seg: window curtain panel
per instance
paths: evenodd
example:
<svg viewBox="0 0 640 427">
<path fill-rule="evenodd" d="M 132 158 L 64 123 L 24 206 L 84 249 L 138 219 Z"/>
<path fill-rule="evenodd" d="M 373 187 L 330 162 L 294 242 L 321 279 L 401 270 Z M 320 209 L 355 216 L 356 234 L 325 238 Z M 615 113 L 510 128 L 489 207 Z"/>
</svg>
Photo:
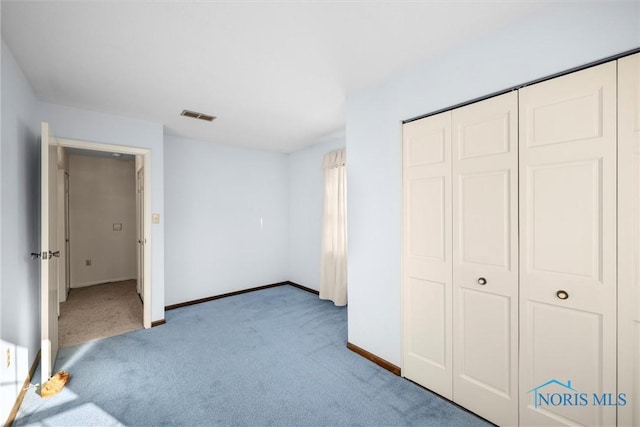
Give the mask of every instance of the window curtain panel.
<svg viewBox="0 0 640 427">
<path fill-rule="evenodd" d="M 347 238 L 346 215 L 346 154 L 345 149 L 328 153 L 324 157 L 323 165 L 324 179 L 324 197 L 320 289 L 319 294 L 320 298 L 333 301 L 336 306 L 343 306 L 347 304 Z"/>
</svg>

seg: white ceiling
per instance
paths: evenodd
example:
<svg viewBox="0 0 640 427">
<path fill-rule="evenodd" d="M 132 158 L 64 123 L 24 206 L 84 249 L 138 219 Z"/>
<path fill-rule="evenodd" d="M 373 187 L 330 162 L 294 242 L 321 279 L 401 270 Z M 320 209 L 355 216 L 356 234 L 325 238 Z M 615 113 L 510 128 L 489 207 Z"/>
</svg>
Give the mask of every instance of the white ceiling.
<svg viewBox="0 0 640 427">
<path fill-rule="evenodd" d="M 162 123 L 167 134 L 208 141 L 287 152 L 293 151 L 344 131 L 346 97 L 416 63 L 541 7 L 541 3 L 518 1 L 218 1 L 2 1 L 2 36 L 25 73 L 39 100 Z M 211 123 L 178 116 L 184 108 L 219 116 Z"/>
</svg>

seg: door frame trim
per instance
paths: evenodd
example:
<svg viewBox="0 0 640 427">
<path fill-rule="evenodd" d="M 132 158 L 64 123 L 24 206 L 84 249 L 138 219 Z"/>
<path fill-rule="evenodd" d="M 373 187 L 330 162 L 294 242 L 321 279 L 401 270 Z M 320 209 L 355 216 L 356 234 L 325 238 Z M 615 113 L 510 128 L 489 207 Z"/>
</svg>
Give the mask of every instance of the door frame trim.
<svg viewBox="0 0 640 427">
<path fill-rule="evenodd" d="M 143 157 L 145 193 L 144 194 L 144 209 L 147 214 L 151 212 L 151 149 L 121 145 L 102 143 L 56 137 L 55 140 L 56 145 L 66 148 L 74 148 L 86 150 L 106 152 L 116 152 L 124 154 L 139 155 Z M 144 328 L 151 328 L 152 324 L 151 320 L 152 310 L 151 297 L 152 293 L 151 278 L 151 246 L 152 242 L 151 221 L 145 221 L 144 232 L 144 238 L 145 238 L 143 266 L 144 270 L 143 287 L 144 291 L 143 300 L 143 324 Z"/>
</svg>

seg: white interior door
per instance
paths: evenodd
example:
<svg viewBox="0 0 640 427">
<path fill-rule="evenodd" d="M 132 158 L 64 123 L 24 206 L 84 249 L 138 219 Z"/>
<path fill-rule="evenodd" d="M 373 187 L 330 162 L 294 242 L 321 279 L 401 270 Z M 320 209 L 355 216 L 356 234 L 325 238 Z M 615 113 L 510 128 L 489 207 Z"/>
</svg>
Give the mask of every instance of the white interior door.
<svg viewBox="0 0 640 427">
<path fill-rule="evenodd" d="M 137 256 L 137 292 L 144 301 L 144 251 L 145 241 L 144 232 L 145 228 L 144 191 L 144 167 L 137 170 L 137 192 L 136 196 L 137 214 L 137 249 L 138 247 Z"/>
<path fill-rule="evenodd" d="M 593 403 L 593 395 L 616 394 L 616 77 L 616 65 L 612 62 L 524 88 L 520 92 L 520 331 L 521 353 L 520 378 L 520 424 L 525 425 L 616 425 L 616 407 Z M 588 400 L 584 405 L 563 404 L 556 399 L 547 404 L 540 398 L 549 393 L 586 393 Z"/>
<path fill-rule="evenodd" d="M 618 335 L 618 393 L 624 393 L 628 404 L 618 407 L 618 425 L 640 426 L 640 53 L 618 60 L 618 234 L 618 302 L 619 312 Z"/>
<path fill-rule="evenodd" d="M 447 398 L 452 400 L 452 321 L 451 200 L 451 113 L 447 112 L 405 124 L 403 128 L 403 344 L 403 375 Z"/>
<path fill-rule="evenodd" d="M 453 110 L 452 120 L 453 172 L 453 358 L 453 401 L 499 425 L 518 425 L 518 165 L 518 92 L 510 93 Z"/>
<path fill-rule="evenodd" d="M 70 231 L 69 214 L 70 216 L 69 207 L 69 175 L 66 171 L 64 174 L 64 221 L 65 225 L 64 228 L 64 235 L 65 265 L 65 301 L 67 297 L 70 290 L 70 269 L 71 265 L 70 260 Z"/>
<path fill-rule="evenodd" d="M 63 244 L 66 233 L 66 226 L 65 179 L 66 174 L 65 169 L 64 155 L 62 147 L 57 147 L 57 158 L 58 162 L 56 166 L 56 184 L 57 186 L 56 193 L 57 203 L 56 201 L 57 234 L 60 243 L 58 247 L 60 251 L 60 255 L 58 263 L 58 277 L 57 281 L 58 285 L 58 317 L 60 314 L 60 303 L 65 302 L 67 298 L 66 285 L 66 277 L 68 273 L 66 269 L 68 254 L 66 250 L 66 245 Z"/>
<path fill-rule="evenodd" d="M 58 348 L 58 280 L 57 267 L 58 263 L 57 228 L 57 148 L 52 144 L 54 140 L 48 123 L 42 122 L 41 128 L 41 263 L 41 384 L 45 383 L 51 376 Z"/>
</svg>

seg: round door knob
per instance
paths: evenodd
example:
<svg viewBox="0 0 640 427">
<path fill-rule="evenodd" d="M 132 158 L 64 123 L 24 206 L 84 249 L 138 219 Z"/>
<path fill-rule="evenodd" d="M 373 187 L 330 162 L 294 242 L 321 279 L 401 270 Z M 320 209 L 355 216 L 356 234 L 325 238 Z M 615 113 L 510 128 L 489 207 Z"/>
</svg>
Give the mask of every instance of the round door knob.
<svg viewBox="0 0 640 427">
<path fill-rule="evenodd" d="M 564 300 L 568 299 L 569 295 L 566 291 L 562 290 L 558 290 L 560 291 L 557 291 L 556 295 L 559 299 Z"/>
<path fill-rule="evenodd" d="M 486 285 L 487 281 L 485 278 L 481 277 L 479 279 L 478 277 L 477 283 L 480 285 Z"/>
</svg>

